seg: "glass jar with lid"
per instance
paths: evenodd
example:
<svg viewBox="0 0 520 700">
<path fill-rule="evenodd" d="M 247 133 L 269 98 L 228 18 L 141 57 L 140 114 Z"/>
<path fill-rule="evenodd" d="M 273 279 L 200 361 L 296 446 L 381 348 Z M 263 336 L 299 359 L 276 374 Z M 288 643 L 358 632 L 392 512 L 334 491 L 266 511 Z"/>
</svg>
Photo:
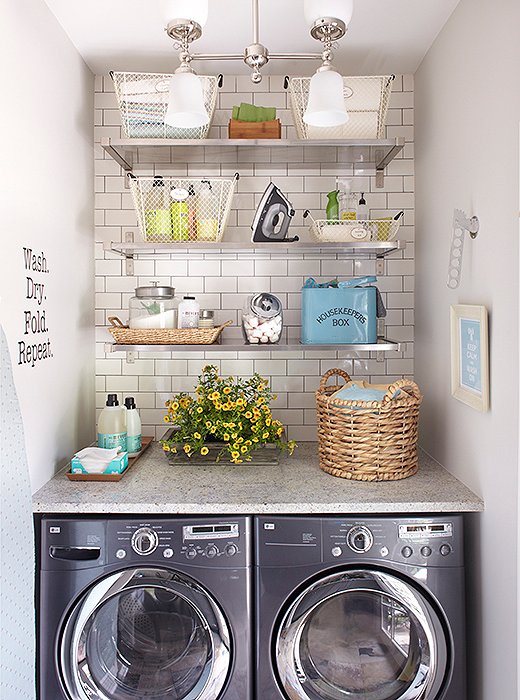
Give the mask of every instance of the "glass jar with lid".
<svg viewBox="0 0 520 700">
<path fill-rule="evenodd" d="M 167 329 L 176 328 L 178 303 L 175 297 L 175 288 L 168 286 L 159 286 L 158 282 L 151 281 L 149 286 L 143 286 L 135 289 L 135 296 L 130 299 L 129 306 L 129 327 L 135 329 Z"/>
<path fill-rule="evenodd" d="M 242 316 L 242 323 L 244 335 L 247 342 L 252 344 L 263 343 L 271 344 L 278 343 L 282 333 L 283 323 L 282 304 L 279 298 L 274 295 L 267 292 L 263 292 L 249 297 L 244 308 Z"/>
</svg>

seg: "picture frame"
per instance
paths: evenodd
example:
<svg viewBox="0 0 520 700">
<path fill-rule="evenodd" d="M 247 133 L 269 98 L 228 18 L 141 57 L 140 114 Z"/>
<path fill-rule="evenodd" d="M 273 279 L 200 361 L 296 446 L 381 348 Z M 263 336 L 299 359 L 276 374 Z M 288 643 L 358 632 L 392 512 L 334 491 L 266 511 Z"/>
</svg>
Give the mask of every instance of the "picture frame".
<svg viewBox="0 0 520 700">
<path fill-rule="evenodd" d="M 475 305 L 452 305 L 450 309 L 451 331 L 451 392 L 453 397 L 478 411 L 485 412 L 489 409 L 489 355 L 488 332 L 488 314 L 485 306 Z"/>
</svg>

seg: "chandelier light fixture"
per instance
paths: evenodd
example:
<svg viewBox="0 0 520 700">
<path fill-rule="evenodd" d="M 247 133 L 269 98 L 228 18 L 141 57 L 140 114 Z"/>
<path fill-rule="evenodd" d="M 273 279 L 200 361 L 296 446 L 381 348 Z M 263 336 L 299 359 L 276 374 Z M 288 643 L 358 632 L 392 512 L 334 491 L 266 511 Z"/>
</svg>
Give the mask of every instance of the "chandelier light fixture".
<svg viewBox="0 0 520 700">
<path fill-rule="evenodd" d="M 252 0 L 252 43 L 245 48 L 243 54 L 198 54 L 190 52 L 190 44 L 201 37 L 208 14 L 208 0 L 175 0 L 174 7 L 176 18 L 171 20 L 166 27 L 166 32 L 174 41 L 179 51 L 180 64 L 170 82 L 169 101 L 164 123 L 174 127 L 183 127 L 203 126 L 210 121 L 204 105 L 203 86 L 190 64 L 195 60 L 243 60 L 251 70 L 251 79 L 255 84 L 262 81 L 261 69 L 272 59 L 298 60 L 303 59 L 321 60 L 321 64 L 312 78 L 307 107 L 303 119 L 310 126 L 326 127 L 343 125 L 348 121 L 343 92 L 343 78 L 332 66 L 333 44 L 345 35 L 353 13 L 353 0 L 304 0 L 304 12 L 311 36 L 322 44 L 322 51 L 318 53 L 271 53 L 259 39 L 259 0 Z"/>
</svg>

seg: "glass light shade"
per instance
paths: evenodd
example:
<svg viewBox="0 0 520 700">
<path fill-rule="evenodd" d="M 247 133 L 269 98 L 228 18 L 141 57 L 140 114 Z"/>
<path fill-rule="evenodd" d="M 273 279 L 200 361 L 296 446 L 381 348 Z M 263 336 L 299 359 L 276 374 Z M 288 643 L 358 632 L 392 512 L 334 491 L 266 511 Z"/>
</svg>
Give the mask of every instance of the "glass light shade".
<svg viewBox="0 0 520 700">
<path fill-rule="evenodd" d="M 170 19 L 187 19 L 195 21 L 203 28 L 208 18 L 208 0 L 175 0 L 170 3 Z"/>
<path fill-rule="evenodd" d="M 304 0 L 304 13 L 306 21 L 309 27 L 313 25 L 317 19 L 324 17 L 330 17 L 340 19 L 348 26 L 351 20 L 353 12 L 353 0 Z"/>
<path fill-rule="evenodd" d="M 319 71 L 311 78 L 307 108 L 303 116 L 303 120 L 308 126 L 323 127 L 332 127 L 344 125 L 349 119 L 345 106 L 343 94 L 343 77 L 335 71 L 334 70 Z"/>
<path fill-rule="evenodd" d="M 169 95 L 169 100 L 164 122 L 170 126 L 180 128 L 192 128 L 205 126 L 210 120 L 204 104 L 203 88 L 200 79 L 193 73 L 177 73 L 170 78 Z"/>
</svg>

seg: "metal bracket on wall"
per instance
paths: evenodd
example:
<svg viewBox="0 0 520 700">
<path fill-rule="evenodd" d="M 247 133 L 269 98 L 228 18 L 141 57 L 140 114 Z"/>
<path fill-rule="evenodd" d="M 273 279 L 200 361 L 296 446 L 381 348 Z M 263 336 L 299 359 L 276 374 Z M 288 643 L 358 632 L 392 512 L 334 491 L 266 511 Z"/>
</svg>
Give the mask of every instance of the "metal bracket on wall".
<svg viewBox="0 0 520 700">
<path fill-rule="evenodd" d="M 386 268 L 385 264 L 385 260 L 382 258 L 377 258 L 376 261 L 375 270 L 376 276 L 384 276 Z"/>
<path fill-rule="evenodd" d="M 125 274 L 128 276 L 134 276 L 134 257 L 133 253 L 125 253 Z M 134 243 L 135 238 L 133 231 L 125 231 L 124 234 L 125 243 Z"/>
</svg>

